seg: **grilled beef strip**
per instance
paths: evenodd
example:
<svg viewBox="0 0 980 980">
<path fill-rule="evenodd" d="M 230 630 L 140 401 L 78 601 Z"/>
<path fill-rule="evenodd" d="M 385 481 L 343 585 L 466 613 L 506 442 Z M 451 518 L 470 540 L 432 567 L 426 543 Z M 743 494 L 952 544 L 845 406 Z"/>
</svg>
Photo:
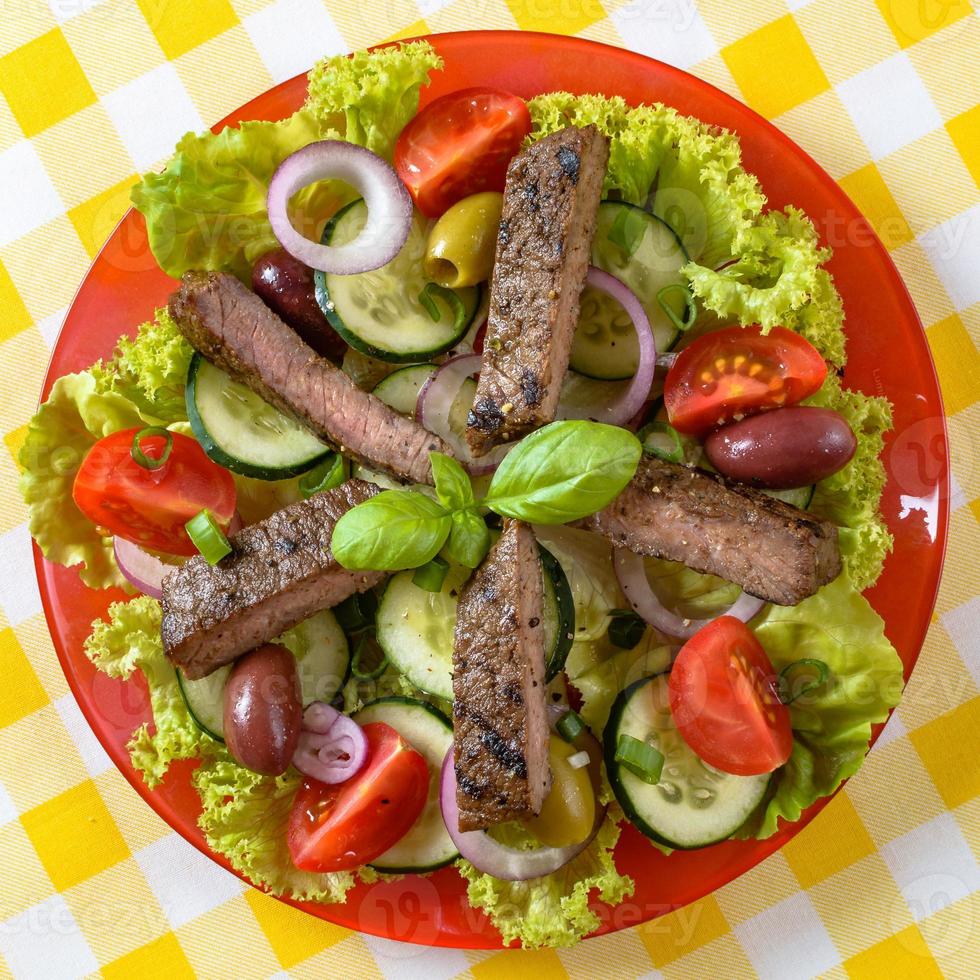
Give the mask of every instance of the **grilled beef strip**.
<svg viewBox="0 0 980 980">
<path fill-rule="evenodd" d="M 549 730 L 545 705 L 545 672 L 542 603 L 543 581 L 535 538 L 528 524 L 506 519 L 502 535 L 462 591 L 458 602 L 453 655 L 454 738 L 460 830 L 466 831 L 537 814 L 551 784 L 548 750 Z"/>
<path fill-rule="evenodd" d="M 593 125 L 583 128 L 568 127 L 531 145 L 514 158 L 508 168 L 501 221 L 498 234 L 482 368 L 466 434 L 473 455 L 482 456 L 499 443 L 516 440 L 537 427 L 554 420 L 579 312 L 580 297 L 586 278 L 599 201 L 609 153 L 609 140 Z"/>
<path fill-rule="evenodd" d="M 280 410 L 297 418 L 323 439 L 367 465 L 411 482 L 432 483 L 429 455 L 430 451 L 451 452 L 444 441 L 356 386 L 350 378 L 330 362 L 316 354 L 297 334 L 234 276 L 223 273 L 186 272 L 179 290 L 170 297 L 169 310 L 182 333 L 198 352 Z"/>
<path fill-rule="evenodd" d="M 200 555 L 168 573 L 163 580 L 161 633 L 165 652 L 173 664 L 191 679 L 201 678 L 246 652 L 270 640 L 322 609 L 330 608 L 356 592 L 364 591 L 384 579 L 385 572 L 356 572 L 345 569 L 331 556 L 330 543 L 334 525 L 345 512 L 379 492 L 377 486 L 353 479 L 339 487 L 284 508 L 259 523 L 246 527 L 231 537 L 232 553 L 212 567 Z"/>
<path fill-rule="evenodd" d="M 711 473 L 645 456 L 629 486 L 606 508 L 582 521 L 579 526 L 601 533 L 615 545 L 628 548 L 638 554 L 678 561 L 697 571 L 711 573 L 741 586 L 746 592 L 779 605 L 795 605 L 836 577 L 842 568 L 836 526 L 752 488 Z"/>
</svg>

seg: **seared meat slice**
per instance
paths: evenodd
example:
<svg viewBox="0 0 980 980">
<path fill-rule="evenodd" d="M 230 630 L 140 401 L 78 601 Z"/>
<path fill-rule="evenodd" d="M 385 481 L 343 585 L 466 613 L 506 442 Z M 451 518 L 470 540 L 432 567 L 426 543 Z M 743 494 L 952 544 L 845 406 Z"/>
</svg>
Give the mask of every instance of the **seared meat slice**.
<svg viewBox="0 0 980 980">
<path fill-rule="evenodd" d="M 297 417 L 319 436 L 373 468 L 383 469 L 404 480 L 432 483 L 429 451 L 451 452 L 442 440 L 357 387 L 342 371 L 316 353 L 258 297 L 228 273 L 185 273 L 181 288 L 171 296 L 169 309 L 183 335 L 202 355 L 282 411 Z"/>
<path fill-rule="evenodd" d="M 483 362 L 474 404 L 468 420 L 467 439 L 474 455 L 484 455 L 495 445 L 520 438 L 533 429 L 554 420 L 578 316 L 580 297 L 586 278 L 599 201 L 609 153 L 609 140 L 593 125 L 583 128 L 568 127 L 531 145 L 514 158 L 508 168 L 501 221 L 498 234 Z"/>
<path fill-rule="evenodd" d="M 754 489 L 713 474 L 653 458 L 643 458 L 632 482 L 606 509 L 585 519 L 580 524 L 639 554 L 678 561 L 698 571 L 714 574 L 737 584 L 751 594 L 780 605 L 795 605 L 840 574 L 841 564 L 836 526 Z"/>
<path fill-rule="evenodd" d="M 201 678 L 246 652 L 270 640 L 319 611 L 334 606 L 355 592 L 365 591 L 383 579 L 385 572 L 351 572 L 335 562 L 329 546 L 336 520 L 353 507 L 378 493 L 377 486 L 353 479 L 339 487 L 284 508 L 263 521 L 244 528 L 229 539 L 234 551 L 213 567 L 199 555 L 166 575 L 163 582 L 161 635 L 168 658 L 191 679 Z"/>
<path fill-rule="evenodd" d="M 552 782 L 548 757 L 549 728 L 545 708 L 545 671 L 542 614 L 542 575 L 535 539 L 528 525 L 507 519 L 502 535 L 461 593 L 458 605 L 453 658 L 455 768 L 458 784 L 459 828 L 466 831 L 537 814 Z"/>
</svg>

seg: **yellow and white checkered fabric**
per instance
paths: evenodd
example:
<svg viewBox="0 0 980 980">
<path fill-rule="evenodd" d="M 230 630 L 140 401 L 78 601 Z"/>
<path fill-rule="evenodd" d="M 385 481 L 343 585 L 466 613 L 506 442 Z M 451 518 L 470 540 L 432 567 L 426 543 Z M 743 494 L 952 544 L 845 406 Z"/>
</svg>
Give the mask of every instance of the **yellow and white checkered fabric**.
<svg viewBox="0 0 980 980">
<path fill-rule="evenodd" d="M 9 0 L 0 6 L 0 391 L 0 789 L 0 976 L 57 978 L 100 973 L 107 978 L 312 976 L 473 977 L 731 976 L 980 977 L 980 411 L 980 20 L 966 0 L 456 0 Z M 198 130 L 327 53 L 346 51 L 387 38 L 478 27 L 572 33 L 629 48 L 688 69 L 750 104 L 807 149 L 840 183 L 878 230 L 914 297 L 938 366 L 951 428 L 954 482 L 949 556 L 934 621 L 904 700 L 861 772 L 807 830 L 753 871 L 704 900 L 665 918 L 564 951 L 474 953 L 403 946 L 322 923 L 246 887 L 197 853 L 155 816 L 114 769 L 83 720 L 56 662 L 39 605 L 15 461 L 64 312 L 91 259 L 125 208 L 135 175 L 164 159 L 183 131 Z"/>
</svg>

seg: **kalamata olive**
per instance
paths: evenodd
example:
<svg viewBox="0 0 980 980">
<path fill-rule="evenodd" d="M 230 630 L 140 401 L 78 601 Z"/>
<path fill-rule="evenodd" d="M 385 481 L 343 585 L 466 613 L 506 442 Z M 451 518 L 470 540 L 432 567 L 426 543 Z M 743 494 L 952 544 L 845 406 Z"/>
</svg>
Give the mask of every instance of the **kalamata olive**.
<svg viewBox="0 0 980 980">
<path fill-rule="evenodd" d="M 852 457 L 856 448 L 856 439 L 845 419 L 834 411 L 817 407 L 791 406 L 755 415 L 717 429 L 706 438 L 704 446 L 708 460 L 721 473 L 736 480 L 771 489 L 789 489 L 810 485 L 840 470 Z"/>
<path fill-rule="evenodd" d="M 282 248 L 263 254 L 253 265 L 252 284 L 254 291 L 318 353 L 338 364 L 343 357 L 347 346 L 330 325 L 315 299 L 313 271 Z"/>
<path fill-rule="evenodd" d="M 277 644 L 266 644 L 246 654 L 237 660 L 229 676 L 224 693 L 224 735 L 227 748 L 237 761 L 248 768 L 267 775 L 278 775 L 286 770 L 296 748 L 302 725 L 302 704 L 295 658 L 289 650 Z"/>
</svg>

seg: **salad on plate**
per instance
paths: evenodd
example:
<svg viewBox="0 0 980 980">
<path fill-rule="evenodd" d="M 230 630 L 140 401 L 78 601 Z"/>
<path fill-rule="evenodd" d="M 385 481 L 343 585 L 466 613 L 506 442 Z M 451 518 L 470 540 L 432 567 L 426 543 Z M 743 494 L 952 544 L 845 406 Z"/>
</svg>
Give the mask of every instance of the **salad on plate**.
<svg viewBox="0 0 980 980">
<path fill-rule="evenodd" d="M 76 568 L 86 586 L 130 593 L 93 624 L 85 653 L 110 678 L 144 675 L 154 718 L 130 739 L 131 763 L 153 789 L 176 760 L 192 760 L 207 844 L 261 889 L 296 899 L 338 904 L 357 882 L 455 869 L 507 943 L 568 946 L 599 926 L 592 899 L 616 904 L 632 892 L 630 869 L 617 867 L 613 849 L 627 821 L 666 854 L 732 839 L 769 837 L 854 773 L 902 689 L 902 665 L 862 591 L 877 581 L 892 541 L 879 512 L 889 402 L 843 387 L 844 313 L 813 224 L 799 209 L 770 210 L 757 179 L 742 168 L 738 138 L 660 104 L 632 106 L 615 97 L 550 92 L 527 100 L 489 87 L 454 91 L 418 109 L 420 90 L 442 63 L 425 41 L 323 60 L 310 72 L 307 103 L 287 119 L 183 136 L 163 171 L 147 174 L 132 192 L 159 267 L 179 281 L 167 305 L 90 369 L 58 379 L 31 423 L 21 457 L 31 533 L 47 560 Z"/>
</svg>

